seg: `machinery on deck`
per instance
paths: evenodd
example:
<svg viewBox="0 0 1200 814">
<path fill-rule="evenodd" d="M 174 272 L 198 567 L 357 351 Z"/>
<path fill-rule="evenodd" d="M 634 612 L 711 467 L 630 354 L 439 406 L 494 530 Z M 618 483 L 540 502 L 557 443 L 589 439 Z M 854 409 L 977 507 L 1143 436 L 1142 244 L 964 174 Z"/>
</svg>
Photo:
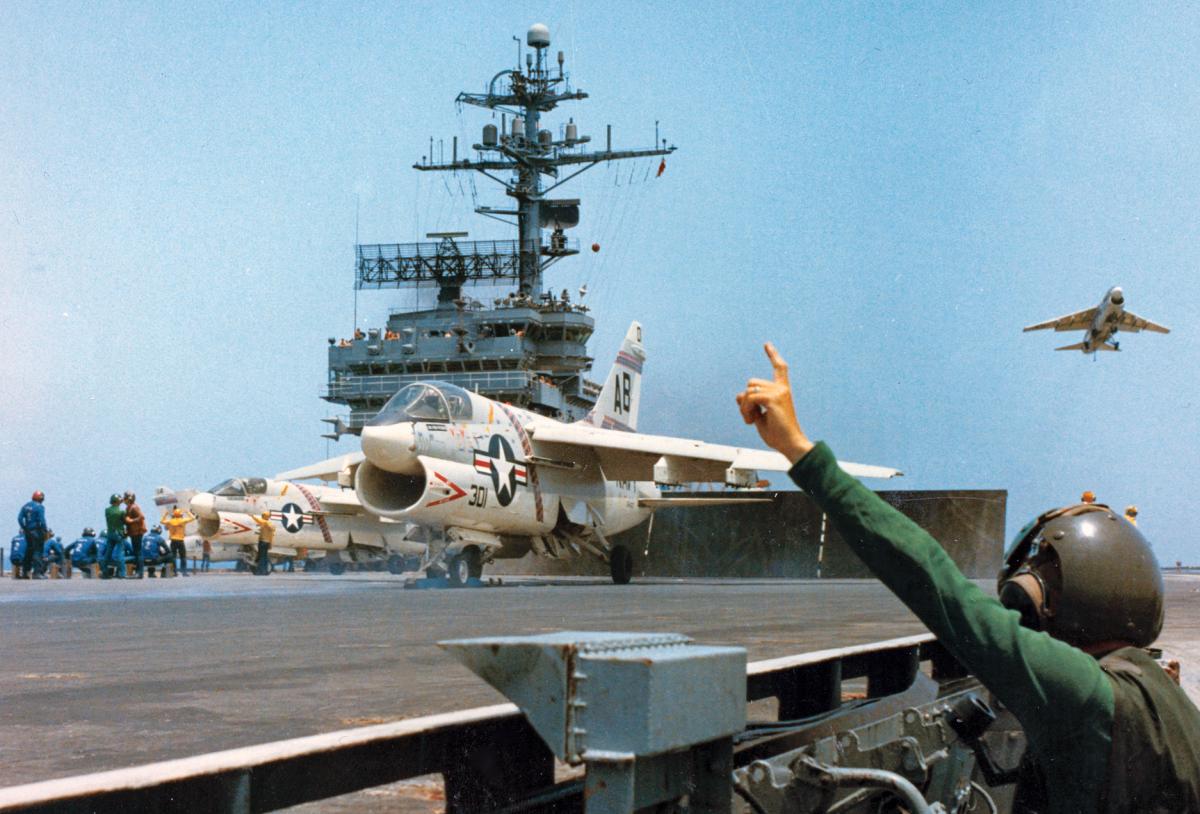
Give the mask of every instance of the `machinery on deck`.
<svg viewBox="0 0 1200 814">
<path fill-rule="evenodd" d="M 0 812 L 169 810 L 179 812 L 267 812 L 435 773 L 443 777 L 447 814 L 470 812 L 624 814 L 647 812 L 682 814 L 878 814 L 901 811 L 946 814 L 1011 811 L 1015 772 L 1025 751 L 1025 736 L 1010 714 L 928 634 L 747 664 L 744 648 L 699 645 L 678 634 L 562 632 L 542 635 L 449 641 L 442 647 L 515 702 L 335 732 L 121 770 L 0 789 Z"/>
</svg>

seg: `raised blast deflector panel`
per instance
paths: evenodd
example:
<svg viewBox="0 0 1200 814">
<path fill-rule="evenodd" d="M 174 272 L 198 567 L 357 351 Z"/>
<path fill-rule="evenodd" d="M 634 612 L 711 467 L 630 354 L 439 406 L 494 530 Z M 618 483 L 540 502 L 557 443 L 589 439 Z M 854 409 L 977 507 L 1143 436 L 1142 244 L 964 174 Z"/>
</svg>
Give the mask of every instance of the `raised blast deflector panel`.
<svg viewBox="0 0 1200 814">
<path fill-rule="evenodd" d="M 773 502 L 693 508 L 673 507 L 658 510 L 654 519 L 648 557 L 643 555 L 647 541 L 646 523 L 610 538 L 611 542 L 624 544 L 634 553 L 635 575 L 674 577 L 797 578 L 833 577 L 866 578 L 871 576 L 812 499 L 798 491 L 743 493 L 748 497 L 771 496 Z M 931 534 L 969 578 L 993 579 L 998 571 L 1005 539 L 1005 490 L 884 490 L 877 494 Z M 530 557 L 489 566 L 491 573 L 558 574 L 583 573 L 607 577 L 607 565 L 588 558 L 560 561 Z M 729 495 L 734 493 L 671 493 L 672 497 Z"/>
</svg>

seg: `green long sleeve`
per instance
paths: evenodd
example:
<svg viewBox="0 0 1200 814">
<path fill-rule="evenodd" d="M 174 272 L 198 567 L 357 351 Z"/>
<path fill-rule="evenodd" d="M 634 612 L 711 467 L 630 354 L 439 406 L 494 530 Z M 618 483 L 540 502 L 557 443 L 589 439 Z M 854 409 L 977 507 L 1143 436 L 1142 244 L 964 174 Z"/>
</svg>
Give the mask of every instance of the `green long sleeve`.
<svg viewBox="0 0 1200 814">
<path fill-rule="evenodd" d="M 795 483 L 815 499 L 859 558 L 1022 723 L 1031 747 L 1043 769 L 1054 812 L 1096 811 L 1110 751 L 1114 703 L 1112 687 L 1094 658 L 1072 646 L 1019 625 L 1019 613 L 1004 608 L 995 598 L 986 594 L 960 572 L 944 549 L 925 531 L 840 468 L 828 446 L 821 442 L 794 466 L 789 473 Z"/>
</svg>

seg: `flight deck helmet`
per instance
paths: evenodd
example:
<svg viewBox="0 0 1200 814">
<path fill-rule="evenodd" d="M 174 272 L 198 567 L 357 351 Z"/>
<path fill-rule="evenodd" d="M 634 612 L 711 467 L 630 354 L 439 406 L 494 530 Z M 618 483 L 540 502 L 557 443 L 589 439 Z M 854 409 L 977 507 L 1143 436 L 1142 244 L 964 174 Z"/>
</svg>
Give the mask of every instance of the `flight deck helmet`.
<svg viewBox="0 0 1200 814">
<path fill-rule="evenodd" d="M 113 493 L 110 497 L 110 505 L 117 505 L 121 503 L 122 499 L 121 495 Z"/>
<path fill-rule="evenodd" d="M 1041 515 L 1019 531 L 1007 553 L 997 581 L 1001 604 L 1020 613 L 1022 625 L 1048 634 L 1079 647 L 1120 641 L 1144 648 L 1156 639 L 1162 627 L 1164 587 L 1161 572 L 1149 544 L 1136 527 L 1121 518 L 1105 505 L 1092 503 L 1059 508 Z"/>
<path fill-rule="evenodd" d="M 43 492 L 41 490 L 37 490 L 32 493 L 31 499 L 36 502 L 43 502 L 45 497 Z"/>
<path fill-rule="evenodd" d="M 92 527 L 85 527 L 82 532 L 81 536 L 86 537 L 95 537 L 95 532 Z"/>
</svg>

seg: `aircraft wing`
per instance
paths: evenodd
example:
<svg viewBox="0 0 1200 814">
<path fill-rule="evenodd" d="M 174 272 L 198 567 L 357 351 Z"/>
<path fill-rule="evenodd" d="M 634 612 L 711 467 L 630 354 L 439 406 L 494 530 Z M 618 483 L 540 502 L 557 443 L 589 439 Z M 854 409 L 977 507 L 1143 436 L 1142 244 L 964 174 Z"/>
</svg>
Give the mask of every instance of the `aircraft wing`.
<svg viewBox="0 0 1200 814">
<path fill-rule="evenodd" d="M 638 506 L 651 508 L 678 507 L 696 507 L 722 505 L 729 505 L 743 503 L 770 503 L 774 500 L 768 497 L 756 498 L 679 497 L 678 497 L 662 497 L 658 498 L 639 498 Z"/>
<path fill-rule="evenodd" d="M 674 482 L 726 482 L 728 469 L 744 470 L 788 471 L 792 465 L 781 453 L 765 450 L 746 449 L 688 439 L 609 430 L 582 424 L 545 424 L 529 427 L 535 447 L 546 449 L 550 458 L 563 458 L 561 453 L 555 454 L 555 447 L 590 448 L 599 458 L 606 476 L 612 480 L 655 480 L 655 466 L 661 459 L 672 472 Z M 858 464 L 838 461 L 840 468 L 857 477 L 889 478 L 901 475 L 900 471 L 887 467 Z"/>
<path fill-rule="evenodd" d="M 1093 307 L 1088 309 L 1059 317 L 1048 321 L 1027 326 L 1022 330 L 1026 332 L 1045 329 L 1052 329 L 1056 331 L 1070 331 L 1086 329 L 1090 326 L 1096 314 L 1097 308 Z"/>
<path fill-rule="evenodd" d="M 313 464 L 279 473 L 275 476 L 274 480 L 303 480 L 317 478 L 327 481 L 337 481 L 341 473 L 354 468 L 366 458 L 361 451 L 332 458 Z"/>
<path fill-rule="evenodd" d="M 1122 331 L 1135 333 L 1144 330 L 1166 334 L 1170 332 L 1169 328 L 1152 322 L 1141 317 L 1129 311 L 1124 311 L 1119 321 L 1119 329 Z"/>
</svg>

